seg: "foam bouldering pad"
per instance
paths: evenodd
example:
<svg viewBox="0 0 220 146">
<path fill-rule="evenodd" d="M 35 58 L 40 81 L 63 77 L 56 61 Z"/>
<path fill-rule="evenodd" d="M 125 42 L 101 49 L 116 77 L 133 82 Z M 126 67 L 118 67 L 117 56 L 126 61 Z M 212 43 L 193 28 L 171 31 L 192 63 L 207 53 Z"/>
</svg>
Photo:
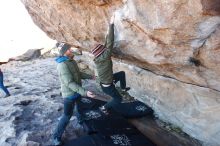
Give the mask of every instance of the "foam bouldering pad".
<svg viewBox="0 0 220 146">
<path fill-rule="evenodd" d="M 137 131 L 128 132 L 128 130 L 123 130 L 121 131 L 113 132 L 110 134 L 106 136 L 100 135 L 101 134 L 96 134 L 90 135 L 75 139 L 70 140 L 66 142 L 65 142 L 64 146 L 157 146 L 154 144 L 147 138 L 143 135 Z"/>
<path fill-rule="evenodd" d="M 101 119 L 108 117 L 116 116 L 120 116 L 113 110 L 109 110 L 109 114 L 107 115 L 100 111 L 99 107 L 103 106 L 106 102 L 96 99 L 83 97 L 83 98 L 80 99 L 77 103 L 77 116 L 78 118 L 81 122 L 86 120 Z"/>
<path fill-rule="evenodd" d="M 107 134 L 109 135 L 104 135 L 100 134 L 92 135 L 92 139 L 97 142 L 97 146 L 117 146 L 115 145 L 122 146 L 157 146 L 154 143 L 137 130 L 133 129 L 117 129 L 119 130 L 111 131 L 112 132 Z"/>
<path fill-rule="evenodd" d="M 91 109 L 95 110 L 93 109 L 98 109 L 98 108 L 106 103 L 107 102 L 96 99 L 86 97 L 82 97 L 77 103 L 77 109 L 79 112 L 87 110 L 91 110 Z"/>
<path fill-rule="evenodd" d="M 90 136 L 83 136 L 83 137 L 75 139 L 70 140 L 65 142 L 63 146 L 97 146 L 92 137 Z"/>
<path fill-rule="evenodd" d="M 122 103 L 117 105 L 113 107 L 114 111 L 115 111 L 120 115 L 126 118 L 137 118 L 142 117 L 147 115 L 151 115 L 153 114 L 153 110 L 150 107 L 143 103 L 139 101 L 132 101 L 134 102 Z"/>
<path fill-rule="evenodd" d="M 82 121 L 97 120 L 102 120 L 108 118 L 116 117 L 120 117 L 120 115 L 119 115 L 113 111 L 109 111 L 109 114 L 107 115 L 102 112 L 98 109 L 90 109 L 92 110 L 88 110 L 80 111 L 78 113 L 78 118 Z"/>
<path fill-rule="evenodd" d="M 107 117 L 100 119 L 96 119 L 85 121 L 84 120 L 83 125 L 88 134 L 99 133 L 104 135 L 108 135 L 109 132 L 110 134 L 112 130 L 113 131 L 120 129 L 136 129 L 136 127 L 134 126 L 125 119 L 123 117 L 113 116 L 109 116 L 111 117 Z"/>
<path fill-rule="evenodd" d="M 101 119 L 105 118 L 106 114 L 105 116 L 100 110 L 86 110 L 79 112 L 79 115 L 82 120 L 88 120 Z"/>
</svg>

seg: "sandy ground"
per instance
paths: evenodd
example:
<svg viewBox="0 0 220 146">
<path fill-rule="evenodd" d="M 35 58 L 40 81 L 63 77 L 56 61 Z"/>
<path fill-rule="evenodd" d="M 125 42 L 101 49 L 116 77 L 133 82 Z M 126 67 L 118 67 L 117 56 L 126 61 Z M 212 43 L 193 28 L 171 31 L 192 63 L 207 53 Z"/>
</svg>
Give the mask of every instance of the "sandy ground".
<svg viewBox="0 0 220 146">
<path fill-rule="evenodd" d="M 62 114 L 63 110 L 63 101 L 60 95 L 60 85 L 58 77 L 56 70 L 56 63 L 53 58 L 49 58 L 45 59 L 39 59 L 31 61 L 23 62 L 17 61 L 11 62 L 7 64 L 1 65 L 1 67 L 4 73 L 4 83 L 8 88 L 12 96 L 3 99 L 4 94 L 1 90 L 0 99 L 0 146 L 31 145 L 47 145 L 51 144 L 51 136 L 58 122 L 59 118 Z M 85 134 L 82 128 L 77 122 L 76 117 L 72 117 L 71 121 L 64 135 L 64 140 L 76 137 Z M 84 85 L 87 81 L 84 81 Z"/>
</svg>

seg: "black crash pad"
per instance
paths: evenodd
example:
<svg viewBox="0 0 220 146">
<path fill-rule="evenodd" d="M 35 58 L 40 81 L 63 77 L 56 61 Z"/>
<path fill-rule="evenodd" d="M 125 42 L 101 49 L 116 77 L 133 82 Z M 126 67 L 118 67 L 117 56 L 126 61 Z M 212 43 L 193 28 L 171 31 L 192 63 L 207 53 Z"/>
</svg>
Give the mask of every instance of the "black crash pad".
<svg viewBox="0 0 220 146">
<path fill-rule="evenodd" d="M 70 140 L 65 142 L 63 146 L 97 146 L 92 137 L 90 136 L 83 136 L 83 137 L 75 139 Z"/>
<path fill-rule="evenodd" d="M 113 111 L 109 111 L 109 114 L 107 115 L 103 113 L 103 112 L 98 109 L 92 109 L 90 110 L 82 110 L 78 112 L 78 118 L 82 121 L 97 120 L 103 120 L 107 118 L 107 119 L 109 118 L 116 117 L 120 117 L 120 115 L 119 115 Z"/>
<path fill-rule="evenodd" d="M 139 101 L 132 101 L 134 102 L 123 103 L 119 104 L 114 107 L 113 106 L 114 111 L 115 111 L 120 115 L 126 118 L 137 118 L 142 117 L 144 116 L 153 114 L 153 110 L 150 107 L 143 103 Z"/>
<path fill-rule="evenodd" d="M 79 114 L 80 119 L 84 121 L 87 120 L 101 119 L 105 118 L 106 115 L 104 114 L 99 110 L 83 110 L 85 111 L 80 111 Z"/>
<path fill-rule="evenodd" d="M 86 136 L 76 139 L 71 140 L 65 143 L 64 146 L 157 146 L 154 144 L 147 138 L 138 131 L 132 130 L 120 130 L 122 131 L 113 132 L 109 135 L 105 136 L 99 134 L 95 134 L 87 136 Z"/>
<path fill-rule="evenodd" d="M 123 117 L 113 116 L 107 116 L 104 118 L 96 119 L 85 121 L 84 120 L 83 125 L 88 134 L 99 133 L 105 135 L 106 135 L 112 131 L 115 131 L 119 129 L 123 130 L 124 129 L 136 129 L 136 127 L 134 126 L 125 119 Z"/>
<path fill-rule="evenodd" d="M 77 100 L 77 108 L 78 112 L 82 112 L 82 111 L 94 109 L 92 110 L 97 109 L 98 109 L 98 108 L 106 103 L 107 102 L 96 99 L 86 97 L 82 97 L 78 102 Z"/>
<path fill-rule="evenodd" d="M 81 100 L 77 102 L 77 106 L 78 116 L 77 114 L 78 120 L 79 118 L 81 122 L 84 121 L 98 119 L 108 118 L 114 116 L 120 116 L 117 113 L 112 110 L 110 110 L 108 115 L 107 115 L 100 111 L 99 107 L 100 107 L 106 103 L 106 102 L 96 99 L 88 98 L 84 97 L 80 99 Z"/>
<path fill-rule="evenodd" d="M 92 139 L 97 142 L 97 146 L 157 146 L 150 140 L 140 133 L 135 133 L 131 134 L 124 131 L 125 132 L 119 133 L 121 132 L 117 133 L 117 132 L 110 134 L 112 135 L 104 136 L 105 137 L 98 135 L 92 135 Z"/>
</svg>

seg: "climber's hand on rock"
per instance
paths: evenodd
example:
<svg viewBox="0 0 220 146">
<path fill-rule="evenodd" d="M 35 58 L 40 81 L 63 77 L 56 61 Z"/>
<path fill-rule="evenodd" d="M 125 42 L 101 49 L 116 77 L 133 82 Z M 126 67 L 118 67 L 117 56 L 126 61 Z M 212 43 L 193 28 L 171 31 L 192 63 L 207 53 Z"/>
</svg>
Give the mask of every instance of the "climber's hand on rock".
<svg viewBox="0 0 220 146">
<path fill-rule="evenodd" d="M 113 16 L 111 18 L 110 23 L 113 24 L 115 20 L 115 13 L 113 13 Z"/>
</svg>

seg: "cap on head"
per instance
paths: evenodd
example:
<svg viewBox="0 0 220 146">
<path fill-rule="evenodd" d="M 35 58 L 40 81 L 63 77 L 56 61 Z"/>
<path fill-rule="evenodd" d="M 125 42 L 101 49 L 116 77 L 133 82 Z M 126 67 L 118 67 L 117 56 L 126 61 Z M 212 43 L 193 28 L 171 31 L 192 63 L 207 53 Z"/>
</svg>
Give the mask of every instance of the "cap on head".
<svg viewBox="0 0 220 146">
<path fill-rule="evenodd" d="M 57 43 L 56 45 L 59 50 L 60 55 L 63 56 L 66 52 L 67 50 L 71 48 L 71 45 L 70 45 L 66 43 Z"/>
<path fill-rule="evenodd" d="M 104 45 L 100 44 L 99 44 L 95 46 L 91 51 L 92 54 L 96 57 L 100 56 L 106 49 L 106 47 Z"/>
</svg>

